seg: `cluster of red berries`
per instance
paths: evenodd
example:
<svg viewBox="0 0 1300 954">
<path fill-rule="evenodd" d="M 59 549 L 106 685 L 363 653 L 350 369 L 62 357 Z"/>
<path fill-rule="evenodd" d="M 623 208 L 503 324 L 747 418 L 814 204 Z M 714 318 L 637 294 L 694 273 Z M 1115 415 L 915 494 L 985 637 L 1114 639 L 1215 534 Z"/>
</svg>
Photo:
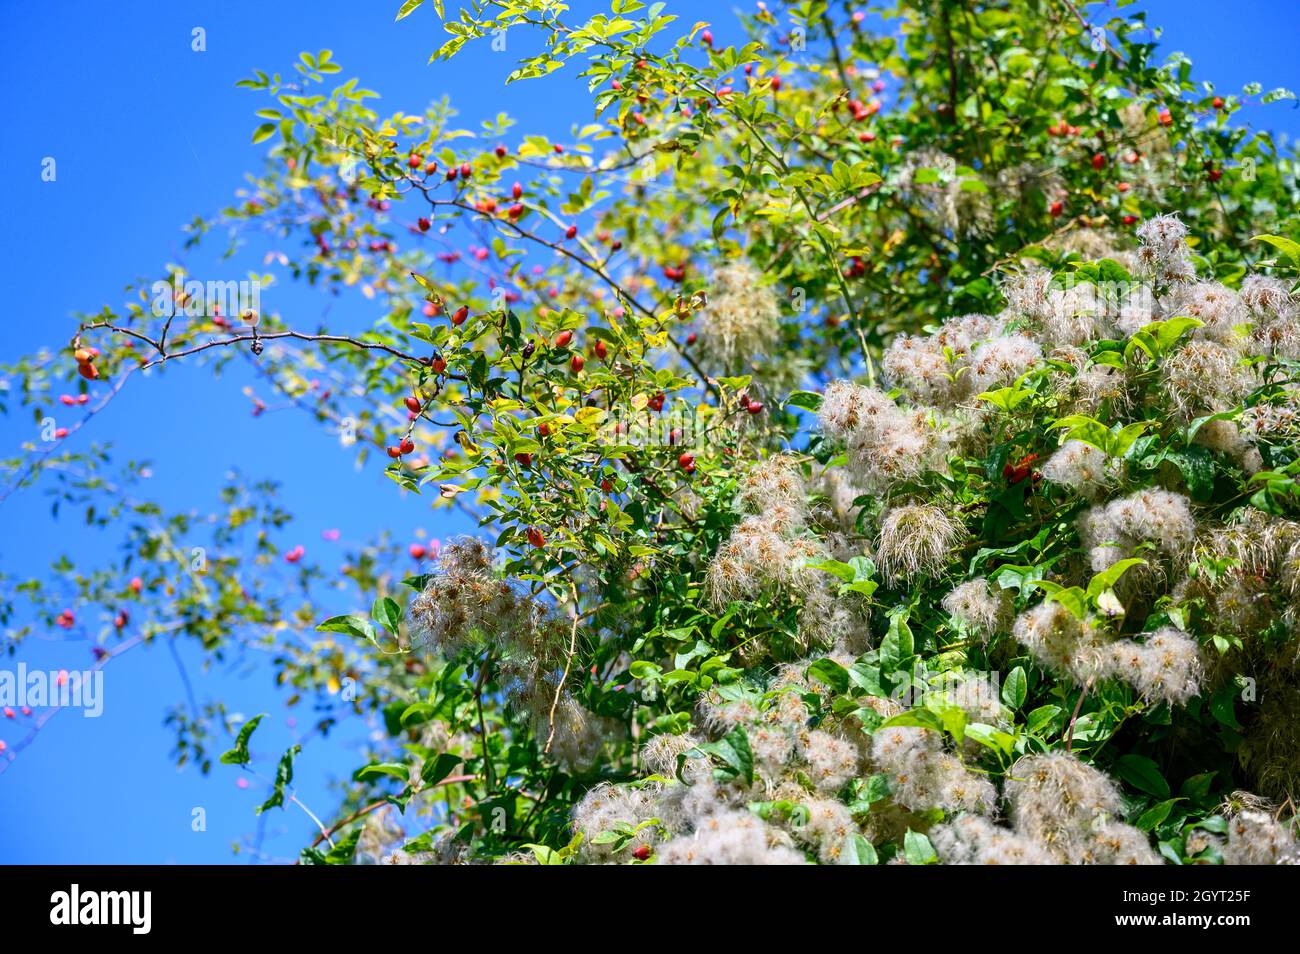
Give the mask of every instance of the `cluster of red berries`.
<svg viewBox="0 0 1300 954">
<path fill-rule="evenodd" d="M 74 357 L 78 365 L 78 370 L 82 377 L 88 380 L 95 380 L 99 378 L 100 374 L 94 363 L 95 359 L 100 356 L 100 351 L 95 348 L 77 348 L 74 353 Z"/>
<path fill-rule="evenodd" d="M 412 453 L 415 449 L 415 444 L 409 437 L 403 439 L 398 445 L 386 447 L 386 452 L 390 458 L 397 459 L 405 455 Z"/>
<path fill-rule="evenodd" d="M 1073 126 L 1062 118 L 1058 123 L 1048 127 L 1047 132 L 1049 136 L 1058 137 L 1077 136 L 1083 133 L 1082 127 Z"/>
<path fill-rule="evenodd" d="M 1014 464 L 1009 461 L 1003 467 L 1003 477 L 1011 484 L 1017 484 L 1032 476 L 1031 482 L 1035 484 L 1041 480 L 1041 474 L 1033 469 L 1033 464 L 1038 460 L 1038 454 L 1031 453 L 1026 455 Z"/>
</svg>

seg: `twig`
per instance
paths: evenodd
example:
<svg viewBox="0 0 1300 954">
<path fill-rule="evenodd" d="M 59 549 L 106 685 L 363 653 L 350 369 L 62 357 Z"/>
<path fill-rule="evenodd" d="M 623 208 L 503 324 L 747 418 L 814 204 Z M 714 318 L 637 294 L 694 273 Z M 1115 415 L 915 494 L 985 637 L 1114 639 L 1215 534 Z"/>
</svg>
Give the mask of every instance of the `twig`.
<svg viewBox="0 0 1300 954">
<path fill-rule="evenodd" d="M 575 583 L 571 585 L 574 605 L 572 611 L 573 621 L 570 642 L 566 657 L 564 669 L 560 680 L 557 686 L 549 714 L 548 736 L 543 750 L 544 754 L 549 754 L 554 738 L 556 729 L 555 718 L 562 692 L 565 685 L 576 650 L 576 639 L 581 616 L 578 611 L 578 595 Z"/>
<path fill-rule="evenodd" d="M 1066 741 L 1066 753 L 1071 752 L 1074 733 L 1075 725 L 1080 713 L 1082 704 L 1093 682 L 1093 677 L 1089 677 L 1081 691 L 1069 723 Z"/>
</svg>

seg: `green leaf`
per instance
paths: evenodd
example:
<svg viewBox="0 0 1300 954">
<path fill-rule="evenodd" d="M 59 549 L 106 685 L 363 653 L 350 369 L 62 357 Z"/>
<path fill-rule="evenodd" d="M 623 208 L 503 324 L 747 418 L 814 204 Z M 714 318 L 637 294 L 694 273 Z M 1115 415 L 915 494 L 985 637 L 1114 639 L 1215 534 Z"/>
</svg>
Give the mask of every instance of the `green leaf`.
<svg viewBox="0 0 1300 954">
<path fill-rule="evenodd" d="M 1172 798 L 1156 804 L 1141 815 L 1135 823 L 1136 827 L 1144 831 L 1152 831 L 1160 825 L 1167 819 L 1175 804 L 1184 799 L 1178 798 Z"/>
<path fill-rule="evenodd" d="M 377 647 L 379 645 L 376 633 L 370 620 L 356 615 L 334 616 L 317 625 L 317 631 L 343 633 L 363 638 Z"/>
<path fill-rule="evenodd" d="M 1026 731 L 1030 734 L 1035 736 L 1044 737 L 1052 733 L 1054 725 L 1063 714 L 1064 710 L 1060 707 L 1053 705 L 1046 705 L 1037 708 L 1028 714 L 1026 721 Z"/>
<path fill-rule="evenodd" d="M 873 845 L 866 838 L 859 834 L 853 833 L 846 836 L 839 862 L 849 865 L 877 865 L 878 857 Z"/>
<path fill-rule="evenodd" d="M 399 10 L 395 19 L 399 21 L 407 17 L 423 4 L 426 0 L 405 0 Z"/>
<path fill-rule="evenodd" d="M 854 581 L 856 574 L 855 568 L 848 563 L 835 560 L 823 560 L 821 561 L 811 561 L 807 563 L 808 568 L 818 569 L 833 574 L 846 583 L 850 583 Z"/>
<path fill-rule="evenodd" d="M 421 779 L 424 787 L 429 788 L 437 785 L 449 776 L 456 767 L 463 762 L 463 757 L 452 753 L 442 753 L 426 760 L 421 770 Z"/>
<path fill-rule="evenodd" d="M 273 789 L 271 796 L 254 811 L 259 815 L 274 807 L 283 807 L 285 799 L 285 788 L 292 782 L 294 757 L 301 752 L 301 746 L 295 744 L 283 754 L 279 762 Z"/>
<path fill-rule="evenodd" d="M 1181 450 L 1171 450 L 1166 453 L 1165 457 L 1177 467 L 1187 484 L 1189 494 L 1194 500 L 1202 502 L 1211 499 L 1214 489 L 1215 463 L 1211 452 L 1201 445 Z"/>
<path fill-rule="evenodd" d="M 909 829 L 904 836 L 904 854 L 908 863 L 912 865 L 925 865 L 936 864 L 938 860 L 937 854 L 927 836 Z"/>
<path fill-rule="evenodd" d="M 375 600 L 371 613 L 372 618 L 390 632 L 396 635 L 398 632 L 402 614 L 401 607 L 390 597 L 384 596 Z"/>
<path fill-rule="evenodd" d="M 1169 786 L 1155 762 L 1144 756 L 1133 754 L 1126 754 L 1117 759 L 1114 766 L 1116 774 L 1135 788 L 1162 799 L 1167 799 L 1170 794 Z"/>
<path fill-rule="evenodd" d="M 880 652 L 881 667 L 883 672 L 890 673 L 903 669 L 914 654 L 914 642 L 911 630 L 906 620 L 907 614 L 905 610 L 892 615 L 889 629 L 881 645 Z"/>
<path fill-rule="evenodd" d="M 922 727 L 941 733 L 945 731 L 944 722 L 938 714 L 927 708 L 910 709 L 891 717 L 883 722 L 880 728 L 885 729 L 895 726 Z"/>
<path fill-rule="evenodd" d="M 721 759 L 724 766 L 714 770 L 720 780 L 741 779 L 748 785 L 753 785 L 753 754 L 744 728 L 738 724 L 725 736 L 716 742 L 699 746 L 700 750 Z"/>
<path fill-rule="evenodd" d="M 220 758 L 220 762 L 224 764 L 246 765 L 250 760 L 248 745 L 249 739 L 260 723 L 265 714 L 260 714 L 245 722 L 237 736 L 235 747 L 223 754 Z"/>
<path fill-rule="evenodd" d="M 807 391 L 794 391 L 789 396 L 784 403 L 793 406 L 816 412 L 821 406 L 824 397 L 819 393 Z"/>
<path fill-rule="evenodd" d="M 817 660 L 808 667 L 807 675 L 828 686 L 837 693 L 842 694 L 848 690 L 850 679 L 848 670 L 834 660 L 827 658 Z"/>
<path fill-rule="evenodd" d="M 1288 257 L 1296 267 L 1300 267 L 1300 243 L 1285 237 L 1269 234 L 1260 234 L 1252 237 L 1251 241 L 1262 241 L 1276 248 Z"/>
<path fill-rule="evenodd" d="M 1068 428 L 1062 441 L 1078 440 L 1091 445 L 1108 454 L 1112 439 L 1111 431 L 1098 421 L 1083 415 L 1068 415 L 1051 424 L 1051 428 Z"/>
<path fill-rule="evenodd" d="M 352 778 L 357 781 L 364 781 L 371 778 L 382 776 L 393 777 L 405 782 L 409 779 L 410 768 L 406 763 L 396 762 L 389 762 L 385 763 L 371 763 L 356 771 Z"/>
<path fill-rule="evenodd" d="M 1017 387 L 1011 386 L 991 391 L 984 392 L 976 396 L 976 399 L 988 402 L 1008 413 L 1013 411 L 1028 398 L 1032 396 L 1033 392 Z"/>
<path fill-rule="evenodd" d="M 1092 577 L 1088 584 L 1087 595 L 1089 599 L 1095 601 L 1105 592 L 1112 589 L 1127 570 L 1134 566 L 1146 564 L 1146 560 L 1139 558 L 1126 558 L 1119 561 Z"/>
<path fill-rule="evenodd" d="M 1243 729 L 1235 714 L 1235 703 L 1242 689 L 1235 679 L 1227 681 L 1216 690 L 1211 699 L 1210 710 L 1216 721 L 1229 728 L 1239 731 Z"/>
<path fill-rule="evenodd" d="M 1003 702 L 1010 708 L 1014 710 L 1019 709 L 1024 703 L 1027 693 L 1027 677 L 1023 667 L 1016 667 L 1008 675 L 1002 686 L 1001 697 Z"/>
</svg>

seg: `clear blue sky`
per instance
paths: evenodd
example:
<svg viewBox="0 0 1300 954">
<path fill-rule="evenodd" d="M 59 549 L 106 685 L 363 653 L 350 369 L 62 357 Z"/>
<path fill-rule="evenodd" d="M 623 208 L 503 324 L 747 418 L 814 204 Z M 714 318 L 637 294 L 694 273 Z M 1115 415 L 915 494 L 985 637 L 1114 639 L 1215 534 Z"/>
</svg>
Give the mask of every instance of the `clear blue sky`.
<svg viewBox="0 0 1300 954">
<path fill-rule="evenodd" d="M 591 118 L 585 91 L 572 72 L 507 88 L 502 84 L 519 50 L 498 54 L 473 45 L 451 64 L 425 65 L 441 34 L 431 10 L 394 25 L 397 0 L 288 4 L 239 0 L 25 3 L 0 4 L 0 89 L 5 90 L 0 155 L 0 259 L 7 318 L 0 327 L 0 355 L 5 359 L 68 340 L 74 311 L 120 303 L 122 285 L 180 257 L 183 222 L 223 207 L 261 156 L 249 139 L 262 98 L 232 85 L 256 68 L 287 71 L 300 50 L 332 49 L 344 72 L 383 94 L 378 109 L 419 112 L 429 99 L 449 95 L 468 125 L 504 110 L 518 117 L 523 130 L 559 136 Z M 252 810 L 264 793 L 237 787 L 238 771 L 217 766 L 209 778 L 171 768 L 164 710 L 184 697 L 174 659 L 162 647 L 116 659 L 106 672 L 106 711 L 98 720 L 60 713 L 0 779 L 0 862 L 231 862 L 231 844 L 257 828 Z M 202 509 L 212 504 L 228 467 L 284 481 L 283 500 L 298 518 L 282 542 L 326 552 L 321 530 L 338 527 L 345 541 L 362 541 L 387 528 L 401 538 L 418 526 L 441 538 L 468 528 L 433 516 L 418 498 L 399 496 L 375 466 L 357 473 L 335 439 L 289 411 L 252 419 L 238 373 L 215 381 L 202 369 L 177 368 L 164 379 L 134 382 L 77 440 L 113 440 L 121 456 L 154 460 L 153 494 L 167 507 Z M 1233 92 L 1252 79 L 1266 86 L 1300 86 L 1295 57 L 1295 6 L 1292 2 L 1154 0 L 1142 4 L 1166 30 L 1164 51 L 1183 50 L 1196 61 L 1197 75 Z M 72 521 L 54 522 L 43 499 L 31 491 L 0 506 L 0 567 L 11 573 L 34 573 L 64 552 L 90 564 L 109 555 L 115 540 Z M 199 698 L 223 697 L 233 711 L 270 713 L 255 753 L 277 755 L 293 736 L 265 668 L 250 666 L 200 673 L 197 654 L 184 655 Z M 356 763 L 350 755 L 367 731 L 360 723 L 344 727 L 327 746 L 314 742 L 299 762 L 299 796 L 321 814 L 333 811 L 332 779 Z M 68 645 L 53 638 L 24 644 L 18 657 L 31 667 L 84 669 L 89 659 L 85 642 Z M 311 825 L 299 814 L 274 812 L 266 818 L 264 851 L 290 859 L 309 836 Z M 669 1 L 685 20 L 710 19 L 720 43 L 736 37 L 728 3 Z M 301 291 L 277 289 L 273 308 L 308 325 L 318 320 L 324 301 Z M 1294 134 L 1300 130 L 1300 112 L 1277 105 L 1250 113 L 1251 120 Z M 8 450 L 33 437 L 29 420 L 0 419 L 0 445 Z M 41 182 L 41 160 L 50 155 L 59 163 L 56 183 Z M 191 52 L 192 28 L 206 29 L 207 52 Z M 190 831 L 194 807 L 207 811 L 208 831 Z M 0 738 L 17 735 L 0 720 Z"/>
</svg>

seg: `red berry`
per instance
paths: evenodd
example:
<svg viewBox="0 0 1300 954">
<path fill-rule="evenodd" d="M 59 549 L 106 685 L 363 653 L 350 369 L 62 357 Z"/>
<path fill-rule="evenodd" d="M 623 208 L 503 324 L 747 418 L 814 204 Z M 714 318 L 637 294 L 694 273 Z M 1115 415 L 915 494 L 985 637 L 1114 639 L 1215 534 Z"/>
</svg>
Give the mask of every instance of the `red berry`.
<svg viewBox="0 0 1300 954">
<path fill-rule="evenodd" d="M 545 539 L 542 533 L 536 527 L 529 527 L 526 531 L 526 537 L 528 541 L 533 547 L 538 548 L 544 547 Z"/>
<path fill-rule="evenodd" d="M 404 399 L 404 404 L 411 413 L 418 414 L 421 410 L 421 403 L 417 397 L 413 396 L 409 396 Z"/>
<path fill-rule="evenodd" d="M 1222 109 L 1224 105 L 1224 101 L 1222 97 L 1214 96 L 1211 104 L 1214 109 Z"/>
<path fill-rule="evenodd" d="M 710 30 L 705 30 L 700 34 L 700 39 L 703 44 L 712 48 L 713 42 L 713 36 Z"/>
<path fill-rule="evenodd" d="M 1103 169 L 1107 163 L 1107 159 L 1105 155 L 1101 153 L 1096 153 L 1092 158 L 1091 162 L 1094 169 L 1099 170 Z"/>
<path fill-rule="evenodd" d="M 504 158 L 507 154 L 507 149 L 502 145 L 498 145 L 495 149 L 495 155 L 499 158 Z"/>
<path fill-rule="evenodd" d="M 408 551 L 411 557 L 417 560 L 423 559 L 427 551 L 424 545 L 417 543 L 413 543 L 409 546 Z"/>
<path fill-rule="evenodd" d="M 525 467 L 530 467 L 532 462 L 532 457 L 530 453 L 524 452 L 514 454 L 514 459 L 520 464 Z"/>
<path fill-rule="evenodd" d="M 550 437 L 553 431 L 549 423 L 544 422 L 538 426 L 537 433 L 542 437 Z"/>
<path fill-rule="evenodd" d="M 415 448 L 413 441 L 408 438 L 402 440 L 399 446 L 399 450 L 401 454 L 409 454 L 413 452 Z"/>
<path fill-rule="evenodd" d="M 687 345 L 694 345 L 698 339 L 698 336 L 696 332 L 691 332 L 686 336 L 686 341 Z"/>
<path fill-rule="evenodd" d="M 762 402 L 754 401 L 750 401 L 747 405 L 746 409 L 750 415 L 758 415 L 764 410 L 764 406 Z"/>
<path fill-rule="evenodd" d="M 1137 222 L 1138 220 L 1137 216 L 1130 214 L 1123 216 L 1122 220 L 1123 224 L 1127 225 L 1131 225 Z"/>
<path fill-rule="evenodd" d="M 446 181 L 452 181 L 456 179 L 458 174 L 458 170 L 455 166 L 447 170 L 445 175 Z"/>
<path fill-rule="evenodd" d="M 432 175 L 436 173 L 438 166 L 437 162 L 433 161 L 426 165 L 425 170 L 426 175 Z"/>
<path fill-rule="evenodd" d="M 634 848 L 632 854 L 638 860 L 644 861 L 649 858 L 651 854 L 651 850 L 649 846 L 645 844 L 641 844 Z"/>
<path fill-rule="evenodd" d="M 435 374 L 442 374 L 446 368 L 446 361 L 441 357 L 436 357 L 431 363 L 431 368 Z"/>
<path fill-rule="evenodd" d="M 1049 212 L 1052 217 L 1059 217 L 1063 211 L 1063 204 L 1060 200 L 1052 202 L 1049 208 Z"/>
<path fill-rule="evenodd" d="M 653 410 L 657 412 L 662 411 L 665 401 L 666 396 L 662 393 L 658 393 L 649 399 L 648 406 Z"/>
<path fill-rule="evenodd" d="M 461 306 L 451 317 L 452 324 L 458 326 L 464 323 L 468 317 L 469 311 L 468 306 Z"/>
<path fill-rule="evenodd" d="M 597 340 L 594 346 L 594 352 L 598 359 L 603 360 L 607 357 L 608 350 L 604 340 Z"/>
<path fill-rule="evenodd" d="M 578 354 L 574 354 L 571 360 L 570 365 L 572 372 L 576 374 L 581 372 L 584 368 L 585 362 L 582 356 Z"/>
<path fill-rule="evenodd" d="M 516 182 L 512 187 L 512 197 L 516 200 L 520 199 L 523 193 L 523 189 L 520 183 Z"/>
<path fill-rule="evenodd" d="M 1208 175 L 1211 182 L 1218 182 L 1222 177 L 1222 170 L 1217 168 L 1209 170 Z"/>
<path fill-rule="evenodd" d="M 422 157 L 417 154 L 412 154 L 409 159 L 408 162 L 409 167 L 413 169 L 419 168 L 422 162 Z"/>
<path fill-rule="evenodd" d="M 1170 110 L 1166 109 L 1161 109 L 1158 114 L 1158 120 L 1161 125 L 1166 127 L 1172 125 L 1172 116 Z"/>
<path fill-rule="evenodd" d="M 601 490 L 606 493 L 612 493 L 614 488 L 612 482 L 607 478 L 603 478 L 600 483 Z"/>
<path fill-rule="evenodd" d="M 390 458 L 397 459 L 403 454 L 399 447 L 393 446 L 386 447 L 386 452 Z"/>
<path fill-rule="evenodd" d="M 516 203 L 507 210 L 508 215 L 512 220 L 521 217 L 524 212 L 524 208 L 522 204 Z"/>
<path fill-rule="evenodd" d="M 578 230 L 576 225 L 570 225 L 566 230 L 565 235 L 566 239 L 571 240 L 576 237 Z"/>
<path fill-rule="evenodd" d="M 557 334 L 554 340 L 554 346 L 560 349 L 568 347 L 573 338 L 573 333 L 569 330 L 563 330 Z"/>
<path fill-rule="evenodd" d="M 430 229 L 431 225 L 430 221 L 426 218 L 422 217 L 418 219 L 417 226 L 421 232 L 426 232 Z"/>
<path fill-rule="evenodd" d="M 467 162 L 463 162 L 460 167 L 460 176 L 464 179 L 468 179 L 472 173 L 472 166 Z"/>
<path fill-rule="evenodd" d="M 695 457 L 691 453 L 685 452 L 679 456 L 678 461 L 679 467 L 688 473 L 693 473 L 696 468 Z"/>
</svg>

